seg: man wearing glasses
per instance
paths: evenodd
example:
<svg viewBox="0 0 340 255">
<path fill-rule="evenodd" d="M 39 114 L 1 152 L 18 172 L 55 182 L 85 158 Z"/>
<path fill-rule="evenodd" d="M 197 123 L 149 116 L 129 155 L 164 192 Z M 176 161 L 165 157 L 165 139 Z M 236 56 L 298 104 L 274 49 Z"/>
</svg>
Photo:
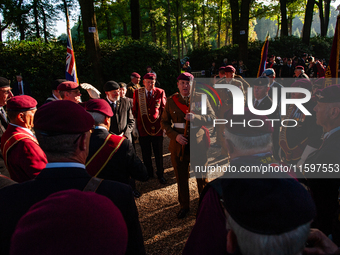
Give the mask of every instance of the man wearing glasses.
<svg viewBox="0 0 340 255">
<path fill-rule="evenodd" d="M 66 100 L 71 101 L 77 103 L 81 103 L 81 97 L 80 88 L 86 89 L 89 94 L 90 98 L 96 99 L 100 97 L 100 92 L 90 84 L 84 83 L 80 85 L 78 83 L 70 81 L 67 81 L 60 83 L 57 88 L 62 99 L 62 100 Z"/>
</svg>

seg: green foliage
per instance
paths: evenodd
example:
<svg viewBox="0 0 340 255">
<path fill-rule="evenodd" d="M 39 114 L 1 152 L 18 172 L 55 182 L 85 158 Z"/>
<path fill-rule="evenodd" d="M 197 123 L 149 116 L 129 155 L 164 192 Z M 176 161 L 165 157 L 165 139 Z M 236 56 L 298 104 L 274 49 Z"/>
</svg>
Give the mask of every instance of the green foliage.
<svg viewBox="0 0 340 255">
<path fill-rule="evenodd" d="M 2 67 L 0 71 L 0 76 L 5 77 L 14 82 L 16 74 L 21 73 L 24 80 L 30 84 L 34 96 L 41 105 L 51 93 L 50 85 L 53 80 L 59 78 L 65 78 L 65 73 L 66 43 L 45 43 L 41 41 L 30 42 L 28 41 L 14 41 L 4 44 L 0 44 L 0 63 Z M 128 83 L 132 72 L 138 72 L 142 77 L 146 72 L 146 67 L 150 65 L 156 73 L 161 88 L 166 90 L 167 95 L 176 91 L 176 79 L 178 75 L 176 61 L 162 48 L 155 44 L 144 41 L 138 41 L 126 40 L 114 41 L 101 41 L 102 62 L 104 81 L 110 80 L 121 81 Z M 93 73 L 93 69 L 84 45 L 79 45 L 75 44 L 74 47 L 78 77 L 81 83 L 86 82 L 97 86 L 101 91 L 103 84 L 97 84 Z"/>
</svg>

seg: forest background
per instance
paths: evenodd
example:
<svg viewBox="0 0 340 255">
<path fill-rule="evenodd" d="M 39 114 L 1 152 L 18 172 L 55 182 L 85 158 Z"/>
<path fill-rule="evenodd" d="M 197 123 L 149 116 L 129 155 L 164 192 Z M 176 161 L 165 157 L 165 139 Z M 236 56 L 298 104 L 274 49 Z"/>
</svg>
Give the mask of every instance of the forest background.
<svg viewBox="0 0 340 255">
<path fill-rule="evenodd" d="M 16 74 L 21 73 L 25 80 L 31 84 L 34 96 L 41 104 L 50 93 L 50 83 L 57 78 L 63 78 L 65 73 L 66 33 L 56 38 L 56 22 L 61 19 L 65 19 L 66 8 L 77 23 L 71 28 L 79 81 L 90 83 L 101 89 L 106 80 L 111 80 L 129 82 L 129 76 L 133 71 L 145 75 L 147 66 L 151 66 L 156 73 L 161 87 L 165 89 L 168 96 L 176 90 L 176 78 L 184 61 L 189 61 L 193 71 L 209 70 L 213 61 L 220 67 L 224 58 L 243 60 L 249 69 L 248 76 L 255 77 L 259 65 L 261 48 L 267 33 L 270 35 L 269 54 L 284 57 L 292 57 L 307 53 L 316 57 L 328 60 L 332 43 L 338 11 L 331 5 L 331 0 L 279 0 L 265 1 L 243 0 L 215 0 L 211 1 L 201 0 L 81 0 L 77 2 L 70 0 L 1 0 L 0 5 L 0 60 L 1 66 L 0 75 L 14 81 Z"/>
</svg>

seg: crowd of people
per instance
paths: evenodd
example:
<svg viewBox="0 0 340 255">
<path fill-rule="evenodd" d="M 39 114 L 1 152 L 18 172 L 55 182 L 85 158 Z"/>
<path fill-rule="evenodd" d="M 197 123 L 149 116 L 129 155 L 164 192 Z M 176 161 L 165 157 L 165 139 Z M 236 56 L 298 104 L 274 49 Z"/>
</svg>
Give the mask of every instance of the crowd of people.
<svg viewBox="0 0 340 255">
<path fill-rule="evenodd" d="M 135 199 L 141 196 L 134 180 L 144 182 L 156 177 L 161 185 L 165 185 L 163 161 L 163 140 L 166 135 L 170 140 L 169 149 L 176 179 L 180 209 L 177 214 L 178 220 L 183 220 L 190 210 L 189 175 L 194 173 L 200 198 L 196 221 L 182 254 L 241 254 L 245 255 L 270 254 L 294 255 L 299 254 L 340 254 L 339 182 L 340 122 L 340 85 L 325 86 L 324 67 L 312 57 L 304 56 L 310 64 L 296 63 L 295 78 L 290 84 L 279 84 L 284 68 L 278 69 L 275 59 L 271 56 L 262 75 L 248 83 L 244 78 L 248 68 L 241 61 L 228 65 L 227 58 L 210 81 L 220 96 L 219 105 L 214 105 L 208 100 L 201 102 L 202 95 L 194 90 L 194 76 L 188 72 L 181 73 L 177 78 L 178 92 L 167 97 L 163 89 L 156 86 L 157 76 L 150 66 L 143 77 L 136 72 L 131 73 L 129 83 L 108 81 L 103 85 L 104 95 L 89 83 L 79 84 L 61 79 L 52 82 L 50 97 L 37 110 L 37 101 L 27 93 L 21 76 L 17 77 L 19 94 L 14 96 L 8 79 L 0 76 L 0 133 L 1 137 L 0 172 L 0 254 L 146 254 Z M 217 136 L 215 147 L 221 149 L 221 154 L 237 171 L 209 181 L 205 172 L 193 171 L 192 163 L 207 167 L 210 137 Z M 266 174 L 260 177 L 239 171 L 244 166 L 261 166 L 265 163 L 272 167 L 287 166 L 302 170 Z M 301 90 L 310 93 L 311 99 L 303 105 L 312 115 L 307 114 L 298 104 L 288 104 L 284 115 L 281 108 L 282 87 L 292 87 L 291 99 L 299 100 L 307 96 Z M 234 86 L 243 94 L 244 115 L 234 115 L 233 110 L 234 97 L 230 90 L 223 88 L 226 84 Z M 308 170 L 319 163 L 333 176 L 324 178 Z M 233 125 L 231 121 L 248 123 L 255 119 L 264 123 L 256 128 L 250 125 Z M 269 110 L 274 103 L 278 107 L 269 115 L 254 115 L 254 111 Z M 84 103 L 81 99 L 81 89 L 87 90 L 91 99 Z M 211 132 L 215 118 L 228 120 Z M 137 141 L 141 147 L 142 161 L 136 154 L 135 148 Z M 312 80 L 308 70 L 313 69 L 313 62 L 316 67 L 313 72 L 319 78 Z M 155 157 L 156 173 L 153 168 L 152 153 Z M 288 127 L 290 122 L 296 123 L 294 128 Z M 252 94 L 248 95 L 248 88 L 252 88 Z M 206 107 L 206 114 L 202 113 L 202 107 Z M 192 68 L 187 61 L 187 71 Z M 267 119 L 280 120 L 273 123 Z M 252 95 L 251 101 L 245 99 Z"/>
</svg>

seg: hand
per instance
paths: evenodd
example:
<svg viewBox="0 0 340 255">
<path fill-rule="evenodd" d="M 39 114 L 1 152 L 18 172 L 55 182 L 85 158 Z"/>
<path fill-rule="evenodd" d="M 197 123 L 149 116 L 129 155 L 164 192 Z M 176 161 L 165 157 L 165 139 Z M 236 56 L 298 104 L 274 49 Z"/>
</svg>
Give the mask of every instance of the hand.
<svg viewBox="0 0 340 255">
<path fill-rule="evenodd" d="M 179 144 L 184 145 L 188 144 L 188 139 L 183 136 L 182 134 L 178 134 L 176 137 L 176 140 Z"/>
<path fill-rule="evenodd" d="M 195 117 L 193 113 L 187 113 L 184 119 L 188 121 L 190 121 L 194 120 Z"/>
<path fill-rule="evenodd" d="M 84 89 L 87 90 L 87 91 L 89 95 L 92 99 L 98 99 L 100 98 L 100 94 L 101 94 L 99 90 L 98 90 L 92 85 L 87 83 L 83 83 L 79 85 Z"/>
<path fill-rule="evenodd" d="M 339 249 L 336 244 L 335 244 L 323 233 L 320 230 L 316 229 L 311 229 L 310 232 L 307 242 L 311 244 L 313 246 L 311 247 L 307 247 L 303 250 L 303 254 L 308 255 L 332 254 L 340 254 Z"/>
</svg>

